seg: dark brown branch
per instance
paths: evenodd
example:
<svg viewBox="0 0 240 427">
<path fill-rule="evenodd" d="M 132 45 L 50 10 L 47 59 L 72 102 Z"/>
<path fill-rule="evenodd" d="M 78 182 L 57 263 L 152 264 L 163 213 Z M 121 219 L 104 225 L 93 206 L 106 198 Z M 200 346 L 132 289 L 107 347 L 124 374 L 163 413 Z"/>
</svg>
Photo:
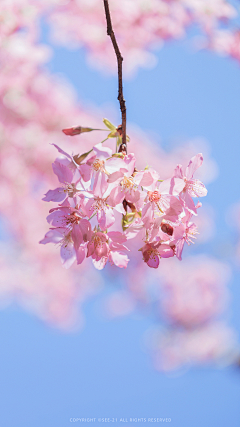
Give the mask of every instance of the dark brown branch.
<svg viewBox="0 0 240 427">
<path fill-rule="evenodd" d="M 125 101 L 123 95 L 122 74 L 122 66 L 123 58 L 119 49 L 115 36 L 112 26 L 111 18 L 110 13 L 109 7 L 108 0 L 104 0 L 104 5 L 106 17 L 107 25 L 107 33 L 110 37 L 117 57 L 118 69 L 118 99 L 120 104 L 120 108 L 122 116 L 122 144 L 126 145 L 127 141 L 126 140 L 126 110 Z"/>
</svg>

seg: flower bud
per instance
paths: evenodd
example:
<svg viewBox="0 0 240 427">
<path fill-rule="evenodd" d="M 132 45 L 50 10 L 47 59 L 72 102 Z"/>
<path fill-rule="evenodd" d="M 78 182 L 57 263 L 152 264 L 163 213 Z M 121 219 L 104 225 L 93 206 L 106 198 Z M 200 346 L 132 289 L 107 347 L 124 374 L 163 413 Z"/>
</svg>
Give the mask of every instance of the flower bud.
<svg viewBox="0 0 240 427">
<path fill-rule="evenodd" d="M 91 148 L 91 150 L 87 152 L 80 155 L 80 154 L 75 155 L 73 156 L 74 162 L 78 165 L 79 165 L 83 162 L 90 152 L 94 151 Z"/>
<path fill-rule="evenodd" d="M 63 133 L 69 136 L 74 136 L 78 134 L 80 134 L 84 132 L 89 132 L 93 130 L 92 128 L 77 126 L 78 127 L 74 127 L 63 129 L 62 131 Z"/>
<path fill-rule="evenodd" d="M 161 230 L 165 233 L 171 236 L 173 235 L 173 230 L 174 230 L 172 226 L 170 224 L 166 223 L 162 223 L 161 226 Z"/>
</svg>

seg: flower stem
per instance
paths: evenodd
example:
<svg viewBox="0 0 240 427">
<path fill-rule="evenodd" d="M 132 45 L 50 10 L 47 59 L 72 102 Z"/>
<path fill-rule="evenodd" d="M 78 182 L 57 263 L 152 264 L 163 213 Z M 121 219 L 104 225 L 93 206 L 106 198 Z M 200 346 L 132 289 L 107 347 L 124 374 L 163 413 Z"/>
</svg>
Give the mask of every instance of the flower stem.
<svg viewBox="0 0 240 427">
<path fill-rule="evenodd" d="M 126 108 L 125 101 L 123 96 L 122 73 L 122 66 L 123 58 L 122 56 L 116 40 L 112 25 L 109 7 L 108 0 L 102 0 L 104 1 L 104 5 L 107 24 L 107 33 L 110 37 L 116 54 L 118 66 L 118 99 L 120 104 L 120 108 L 122 117 L 122 144 L 126 145 L 127 141 L 126 140 Z M 125 150 L 126 152 L 126 147 Z"/>
</svg>

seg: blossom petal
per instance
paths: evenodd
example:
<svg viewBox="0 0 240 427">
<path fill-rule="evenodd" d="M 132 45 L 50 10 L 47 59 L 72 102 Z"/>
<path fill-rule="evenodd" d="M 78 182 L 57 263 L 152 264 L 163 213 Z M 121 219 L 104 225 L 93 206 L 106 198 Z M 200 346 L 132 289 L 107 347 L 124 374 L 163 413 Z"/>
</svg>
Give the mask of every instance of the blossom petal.
<svg viewBox="0 0 240 427">
<path fill-rule="evenodd" d="M 154 208 L 153 204 L 149 202 L 143 207 L 142 212 L 142 220 L 144 224 L 144 226 L 148 229 L 152 223 L 154 219 Z"/>
<path fill-rule="evenodd" d="M 123 178 L 125 170 L 123 169 L 121 169 L 117 171 L 112 173 L 108 178 L 108 183 L 112 183 L 118 181 L 119 181 Z"/>
<path fill-rule="evenodd" d="M 180 178 L 183 179 L 184 177 L 182 165 L 178 164 L 175 169 L 174 171 L 174 175 L 176 178 Z"/>
<path fill-rule="evenodd" d="M 93 215 L 94 209 L 93 205 L 95 201 L 94 199 L 89 199 L 86 203 L 84 207 L 84 212 L 88 215 L 86 216 L 91 217 Z"/>
<path fill-rule="evenodd" d="M 130 190 L 126 192 L 125 197 L 127 201 L 131 203 L 135 203 L 139 201 L 140 199 L 140 191 L 136 190 L 132 189 L 134 190 Z"/>
<path fill-rule="evenodd" d="M 200 153 L 193 157 L 192 157 L 186 169 L 186 177 L 189 181 L 193 176 L 194 172 L 201 166 L 203 161 L 203 157 L 202 153 Z"/>
<path fill-rule="evenodd" d="M 125 173 L 127 170 L 127 169 L 123 159 L 118 157 L 111 157 L 110 159 L 106 161 L 105 166 L 106 169 L 108 173 L 112 174 L 122 169 Z"/>
<path fill-rule="evenodd" d="M 49 202 L 51 201 L 56 202 L 62 202 L 66 197 L 67 196 L 62 187 L 59 187 L 53 190 L 49 190 L 45 195 L 45 197 L 41 200 Z"/>
<path fill-rule="evenodd" d="M 183 239 L 179 240 L 176 244 L 176 255 L 179 260 L 182 260 L 182 253 L 185 241 L 186 240 Z"/>
<path fill-rule="evenodd" d="M 84 247 L 80 246 L 76 252 L 77 262 L 78 265 L 82 263 L 85 258 L 85 255 L 86 251 Z"/>
<path fill-rule="evenodd" d="M 82 242 L 83 242 L 83 236 L 81 230 L 79 226 L 79 224 L 73 224 L 72 235 L 71 233 L 72 240 L 73 238 L 74 246 L 75 250 L 77 250 Z"/>
<path fill-rule="evenodd" d="M 64 229 L 52 229 L 46 233 L 44 238 L 39 242 L 40 244 L 55 243 L 60 243 L 63 238 L 64 233 Z"/>
<path fill-rule="evenodd" d="M 166 210 L 165 214 L 168 220 L 175 222 L 176 221 L 183 210 L 183 206 L 179 199 L 174 196 L 168 196 L 171 198 L 170 201 L 170 205 L 168 209 Z"/>
<path fill-rule="evenodd" d="M 207 195 L 207 190 L 203 183 L 200 181 L 196 179 L 194 180 L 190 180 L 187 182 L 187 186 L 186 191 L 188 192 L 191 197 L 203 197 Z"/>
<path fill-rule="evenodd" d="M 133 174 L 135 166 L 136 160 L 136 159 L 133 153 L 131 153 L 127 155 L 124 158 L 124 162 L 127 168 L 128 171 L 129 172 L 125 175 L 130 176 Z"/>
<path fill-rule="evenodd" d="M 97 258 L 98 259 L 103 257 L 107 257 L 109 252 L 109 249 L 107 243 L 103 242 L 102 243 L 102 244 L 96 247 L 95 248 L 95 254 Z M 100 234 L 99 232 L 98 234 Z M 102 232 L 101 234 L 103 234 Z"/>
<path fill-rule="evenodd" d="M 156 182 L 157 182 L 159 178 L 159 174 L 153 169 L 149 169 L 149 170 L 139 172 L 135 175 L 134 176 L 134 180 L 136 183 L 137 184 L 149 191 L 154 190 L 155 190 L 156 186 Z"/>
<path fill-rule="evenodd" d="M 82 219 L 79 224 L 80 230 L 81 230 L 84 242 L 86 242 L 90 240 L 92 235 L 92 230 L 90 222 L 86 219 Z"/>
<path fill-rule="evenodd" d="M 60 147 L 55 144 L 50 144 L 56 147 L 55 148 L 59 151 L 57 152 L 59 152 L 65 156 L 71 161 L 72 161 L 72 157 L 67 153 L 60 148 Z"/>
<path fill-rule="evenodd" d="M 126 213 L 122 203 L 120 203 L 116 205 L 115 204 L 114 208 L 116 211 L 124 215 L 126 214 L 124 213 Z M 110 201 L 109 203 L 111 204 Z"/>
<path fill-rule="evenodd" d="M 128 264 L 129 260 L 127 255 L 125 254 L 123 254 L 117 251 L 112 251 L 110 254 L 109 258 L 117 267 L 122 268 L 126 268 Z"/>
<path fill-rule="evenodd" d="M 67 183 L 66 182 L 70 183 L 72 182 L 73 174 L 71 170 L 66 166 L 59 162 L 60 161 L 54 160 L 56 161 L 52 164 L 53 172 L 58 176 L 59 182 L 63 183 Z"/>
<path fill-rule="evenodd" d="M 111 149 L 107 147 L 103 147 L 101 142 L 93 147 L 93 151 L 95 152 L 97 159 L 101 160 L 105 160 L 107 158 L 112 156 L 112 151 Z"/>
<path fill-rule="evenodd" d="M 152 256 L 150 256 L 147 262 L 147 265 L 152 268 L 158 268 L 159 264 L 159 257 L 156 255 Z"/>
<path fill-rule="evenodd" d="M 172 177 L 172 178 L 167 179 L 162 182 L 159 187 L 159 192 L 163 194 L 177 195 L 182 191 L 185 186 L 185 181 L 179 178 Z"/>
<path fill-rule="evenodd" d="M 89 241 L 87 247 L 87 257 L 89 257 L 94 254 L 95 248 L 94 243 L 93 241 Z"/>
<path fill-rule="evenodd" d="M 137 225 L 133 224 L 131 225 L 127 228 L 127 229 L 125 233 L 127 240 L 129 240 L 136 237 L 143 229 L 143 224 L 141 225 Z"/>
<path fill-rule="evenodd" d="M 94 195 L 99 197 L 102 198 L 103 196 L 103 195 L 107 189 L 108 185 L 107 179 L 108 179 L 107 175 L 104 172 L 100 171 L 96 173 L 93 185 L 93 191 Z"/>
<path fill-rule="evenodd" d="M 106 208 L 97 212 L 97 218 L 100 228 L 104 231 L 112 225 L 113 225 L 115 221 L 115 217 L 111 208 Z"/>
<path fill-rule="evenodd" d="M 62 265 L 67 269 L 73 264 L 76 259 L 76 253 L 73 244 L 70 244 L 70 243 L 66 246 L 61 246 L 60 253 Z"/>
<path fill-rule="evenodd" d="M 67 208 L 60 209 L 56 208 L 56 210 L 52 211 L 46 218 L 48 223 L 55 227 L 65 227 L 66 225 L 67 216 L 69 212 L 69 209 Z"/>
<path fill-rule="evenodd" d="M 86 182 L 87 182 L 91 179 L 92 171 L 91 166 L 87 164 L 82 164 L 79 166 L 79 170 L 83 180 Z"/>
<path fill-rule="evenodd" d="M 98 260 L 94 259 L 92 259 L 92 261 L 94 265 L 95 268 L 99 270 L 102 270 L 105 266 L 107 262 L 108 258 L 109 257 L 102 257 L 102 258 Z"/>
<path fill-rule="evenodd" d="M 122 233 L 118 231 L 112 231 L 107 233 L 109 238 L 114 242 L 122 243 L 127 241 L 127 240 L 126 236 Z"/>
<path fill-rule="evenodd" d="M 172 257 L 174 256 L 174 252 L 172 248 L 169 245 L 161 244 L 158 250 L 160 256 L 164 258 Z"/>
<path fill-rule="evenodd" d="M 124 199 L 125 195 L 124 191 L 123 191 L 121 186 L 117 185 L 117 186 L 113 188 L 108 198 L 108 203 L 113 207 L 120 204 Z"/>
<path fill-rule="evenodd" d="M 183 191 L 180 196 L 184 203 L 185 208 L 191 212 L 192 214 L 197 215 L 197 211 L 194 202 L 191 197 L 187 191 Z"/>
</svg>

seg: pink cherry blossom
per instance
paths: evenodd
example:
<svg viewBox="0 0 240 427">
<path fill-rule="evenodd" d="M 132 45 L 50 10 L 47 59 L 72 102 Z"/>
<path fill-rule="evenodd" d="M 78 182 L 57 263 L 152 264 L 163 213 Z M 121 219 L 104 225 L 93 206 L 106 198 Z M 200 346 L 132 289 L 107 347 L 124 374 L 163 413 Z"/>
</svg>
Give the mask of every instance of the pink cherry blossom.
<svg viewBox="0 0 240 427">
<path fill-rule="evenodd" d="M 179 197 L 185 185 L 182 178 L 171 177 L 171 172 L 177 163 L 187 164 L 188 159 L 203 148 L 199 148 L 196 141 L 189 141 L 169 152 L 165 152 L 159 143 L 157 147 L 148 135 L 128 124 L 128 132 L 132 138 L 128 148 L 134 155 L 128 165 L 123 157 L 112 156 L 114 142 L 109 139 L 104 145 L 95 143 L 103 139 L 99 131 L 82 133 L 83 129 L 99 128 L 103 112 L 95 107 L 91 110 L 77 103 L 74 89 L 43 68 L 51 53 L 48 47 L 38 43 L 40 18 L 44 15 L 59 34 L 58 40 L 62 43 L 73 38 L 85 46 L 94 59 L 94 65 L 104 64 L 104 69 L 115 70 L 115 61 L 106 33 L 105 19 L 99 11 L 102 7 L 99 2 L 83 0 L 72 1 L 65 5 L 54 0 L 40 2 L 3 0 L 1 4 L 0 53 L 1 69 L 0 96 L 1 124 L 1 200 L 5 201 L 0 205 L 1 217 L 11 233 L 9 241 L 1 246 L 0 300 L 2 304 L 14 300 L 25 309 L 54 326 L 68 330 L 76 325 L 84 325 L 82 304 L 104 286 L 104 281 L 98 271 L 91 267 L 92 260 L 97 268 L 102 268 L 107 262 L 123 269 L 128 268 L 123 281 L 123 290 L 131 303 L 126 311 L 141 306 L 149 311 L 152 299 L 172 329 L 180 326 L 182 334 L 181 342 L 189 342 L 189 328 L 193 324 L 199 328 L 207 321 L 208 331 L 205 335 L 196 334 L 196 342 L 203 344 L 185 353 L 185 345 L 179 345 L 176 352 L 181 363 L 185 363 L 187 354 L 200 364 L 204 361 L 203 353 L 217 359 L 221 346 L 212 345 L 218 331 L 211 332 L 212 317 L 222 314 L 225 288 L 215 270 L 204 260 L 200 267 L 189 260 L 180 263 L 172 253 L 180 243 L 191 239 L 190 216 L 187 222 L 187 205 L 183 206 Z M 234 8 L 224 1 L 205 1 L 181 0 L 168 2 L 160 0 L 121 2 L 112 0 L 113 14 L 123 50 L 125 71 L 130 72 L 152 61 L 153 54 L 148 50 L 152 43 L 163 43 L 169 39 L 183 37 L 190 23 L 199 23 L 207 39 L 208 48 L 239 59 L 239 40 L 237 31 L 219 29 L 220 20 L 233 18 Z M 179 207 L 173 215 L 157 217 L 146 226 L 141 217 L 150 192 L 159 192 L 174 208 L 174 199 Z M 106 198 L 105 209 L 113 214 L 115 220 L 106 233 L 104 219 L 88 216 L 86 193 L 92 194 L 93 203 Z M 143 252 L 137 250 L 147 244 L 158 252 L 157 259 L 164 258 L 164 254 L 171 254 L 170 259 L 161 259 L 160 268 L 148 268 L 148 262 L 142 262 Z M 216 177 L 216 164 L 207 153 L 207 146 L 204 152 L 204 164 L 200 171 L 199 178 L 207 183 Z M 133 183 L 133 191 L 124 191 L 128 204 L 123 207 L 123 200 L 115 206 L 114 191 L 120 192 L 124 179 Z M 88 247 L 94 234 L 99 233 L 105 251 L 101 257 L 97 249 L 87 258 Z M 126 217 L 126 231 L 121 232 L 121 217 L 119 211 Z M 79 134 L 78 126 L 68 129 L 74 123 L 79 123 L 79 116 L 84 126 Z M 44 193 L 44 201 L 57 203 L 48 214 L 49 206 L 41 201 Z M 58 157 L 54 164 L 54 175 L 51 166 L 54 156 L 54 145 L 58 152 Z M 168 355 L 168 341 L 163 341 L 162 354 Z M 172 298 L 162 298 L 162 292 L 171 292 Z M 139 192 L 141 198 L 130 199 L 133 192 Z M 50 223 L 51 229 L 46 233 L 46 215 Z M 227 333 L 221 341 L 222 349 L 227 342 Z M 191 311 L 184 303 L 189 296 Z M 121 171 L 121 176 L 114 180 L 112 175 Z M 115 278 L 115 268 L 110 267 L 109 272 Z M 75 138 L 66 138 L 66 134 L 76 134 Z M 153 168 L 146 169 L 146 159 Z M 53 245 L 36 244 L 45 235 L 41 242 Z M 209 222 L 209 216 L 205 215 L 205 224 Z M 202 221 L 202 211 L 198 218 Z M 164 181 L 157 184 L 158 178 Z M 111 175 L 113 180 L 107 183 Z M 65 136 L 61 131 L 64 126 Z"/>
<path fill-rule="evenodd" d="M 88 250 L 87 257 L 92 256 L 94 266 L 100 270 L 105 266 L 108 260 L 113 264 L 121 268 L 126 268 L 128 263 L 128 258 L 126 254 L 123 253 L 128 249 L 121 243 L 127 240 L 125 236 L 121 233 L 117 232 L 110 232 L 107 234 L 95 231 L 92 232 L 87 248 Z"/>
<path fill-rule="evenodd" d="M 184 175 L 182 166 L 178 165 L 175 170 L 175 177 L 182 179 L 185 185 L 180 195 L 181 200 L 183 200 L 184 204 L 187 209 L 194 214 L 196 214 L 196 208 L 194 203 L 191 197 L 202 197 L 207 195 L 207 191 L 203 183 L 196 179 L 192 179 L 195 171 L 202 165 L 203 159 L 202 154 L 198 154 L 191 159 L 187 167 Z"/>
<path fill-rule="evenodd" d="M 237 338 L 233 331 L 222 322 L 216 322 L 210 325 L 204 325 L 195 330 L 186 331 L 176 330 L 167 330 L 154 335 L 152 344 L 153 354 L 153 362 L 157 370 L 168 371 L 175 370 L 183 367 L 185 368 L 193 365 L 200 364 L 211 365 L 213 362 L 226 365 L 236 362 L 238 356 L 236 350 Z"/>
<path fill-rule="evenodd" d="M 156 216 L 160 217 L 159 216 L 167 218 L 173 221 L 177 220 L 179 216 L 183 209 L 181 202 L 174 196 L 167 194 L 162 194 L 156 190 L 153 192 L 149 192 L 146 200 L 147 202 L 144 207 L 142 211 L 142 219 L 147 229 L 153 224 Z"/>
<path fill-rule="evenodd" d="M 197 239 L 196 234 L 199 234 L 197 230 L 197 226 L 193 223 L 189 221 L 191 220 L 192 214 L 188 211 L 187 210 L 185 216 L 181 218 L 181 220 L 180 224 L 175 227 L 173 232 L 172 237 L 175 247 L 175 253 L 178 259 L 182 260 L 182 253 L 185 242 L 189 245 L 194 242 L 193 238 L 194 239 Z"/>
<path fill-rule="evenodd" d="M 60 245 L 60 253 L 61 261 L 64 267 L 68 268 L 73 264 L 76 259 L 76 252 L 74 248 L 74 243 L 72 238 L 71 233 L 68 229 L 59 227 L 60 228 L 51 229 L 39 243 L 43 244 L 50 243 L 59 243 Z"/>
<path fill-rule="evenodd" d="M 119 4 L 118 0 L 111 0 L 111 11 L 116 35 L 120 43 L 121 51 L 124 57 L 126 74 L 130 76 L 134 74 L 139 67 L 151 67 L 155 65 L 156 59 L 152 48 L 161 47 L 169 40 L 174 39 L 178 40 L 185 37 L 190 26 L 197 25 L 200 30 L 206 46 L 208 41 L 221 27 L 222 22 L 229 27 L 230 33 L 233 20 L 237 15 L 237 9 L 225 0 L 173 0 L 169 1 L 163 0 L 122 0 Z M 105 18 L 102 12 L 102 5 L 96 0 L 92 0 L 90 4 L 88 0 L 73 0 L 67 3 L 59 4 L 52 8 L 49 14 L 49 20 L 54 36 L 58 43 L 65 45 L 72 44 L 86 47 L 89 62 L 94 67 L 106 72 L 116 72 L 115 58 L 110 45 L 106 40 L 105 31 Z"/>
<path fill-rule="evenodd" d="M 162 258 L 160 257 L 166 258 L 174 256 L 174 252 L 172 248 L 169 246 L 160 242 L 155 242 L 153 243 L 146 243 L 146 245 L 141 249 L 143 256 L 144 261 L 146 262 L 149 267 L 156 268 L 159 266 L 159 257 Z"/>
<path fill-rule="evenodd" d="M 94 198 L 90 199 L 89 200 L 86 204 L 86 211 L 88 212 L 88 216 L 90 217 L 95 214 L 97 215 L 97 220 L 100 227 L 103 231 L 104 231 L 113 225 L 115 221 L 113 210 L 108 204 L 106 199 L 95 196 Z"/>
<path fill-rule="evenodd" d="M 125 254 L 121 254 L 118 250 L 126 251 L 125 247 L 120 248 L 117 241 L 112 242 L 109 233 L 115 222 L 115 211 L 123 213 L 122 227 L 126 237 L 131 239 L 141 234 L 145 244 L 142 248 L 143 259 L 149 267 L 158 268 L 160 257 L 166 258 L 176 256 L 181 260 L 184 243 L 190 243 L 197 232 L 195 224 L 189 222 L 192 215 L 191 210 L 184 199 L 183 193 L 187 193 L 195 210 L 200 207 L 202 203 L 194 204 L 191 197 L 200 193 L 199 187 L 206 189 L 200 181 L 192 180 L 193 174 L 202 164 L 203 159 L 201 154 L 191 158 L 184 177 L 180 164 L 175 170 L 175 176 L 164 180 L 160 179 L 157 171 L 152 168 L 141 170 L 136 170 L 136 159 L 133 153 L 127 155 L 123 153 L 112 154 L 112 150 L 100 143 L 83 155 L 79 154 L 71 156 L 60 148 L 56 146 L 63 158 L 57 158 L 53 164 L 53 170 L 61 183 L 65 183 L 68 187 L 67 195 L 60 207 L 51 209 L 47 219 L 52 226 L 65 228 L 64 236 L 68 236 L 68 245 L 61 245 L 67 248 L 73 246 L 76 252 L 75 256 L 80 264 L 85 259 L 85 249 L 87 245 L 87 258 L 91 256 L 96 269 L 102 269 L 106 264 L 108 260 L 121 267 L 126 267 L 128 260 Z M 81 222 L 86 215 L 89 219 L 88 238 L 83 239 L 81 228 Z M 96 216 L 97 222 L 94 231 L 90 222 Z M 50 194 L 46 192 L 45 201 L 52 197 L 52 189 Z M 105 118 L 108 126 L 113 127 Z M 118 133 L 114 133 L 114 137 L 119 137 Z"/>
<path fill-rule="evenodd" d="M 119 171 L 111 174 L 108 179 L 108 183 L 115 185 L 111 192 L 109 196 L 110 203 L 116 206 L 120 203 L 125 199 L 131 203 L 135 203 L 139 201 L 140 197 L 140 192 L 138 188 L 138 184 L 134 181 L 134 172 L 135 164 L 136 160 L 134 154 L 125 155 L 121 162 Z"/>
</svg>

